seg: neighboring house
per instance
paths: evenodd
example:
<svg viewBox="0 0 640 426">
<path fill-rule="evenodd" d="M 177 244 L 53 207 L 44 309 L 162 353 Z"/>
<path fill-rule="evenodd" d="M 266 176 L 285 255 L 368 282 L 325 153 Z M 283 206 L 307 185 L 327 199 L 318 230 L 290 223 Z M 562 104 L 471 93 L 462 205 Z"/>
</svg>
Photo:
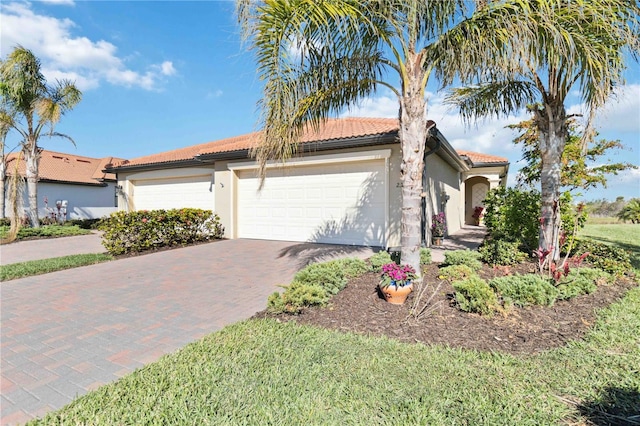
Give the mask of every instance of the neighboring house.
<svg viewBox="0 0 640 426">
<path fill-rule="evenodd" d="M 123 159 L 108 157 L 99 159 L 64 153 L 42 150 L 39 166 L 38 197 L 38 210 L 40 218 L 50 216 L 52 212 L 58 213 L 55 202 L 67 200 L 66 219 L 87 219 L 104 217 L 117 210 L 116 179 L 115 174 L 104 172 L 105 168 L 114 162 L 123 162 Z M 16 162 L 19 157 L 15 152 L 7 157 L 7 174 L 12 175 L 16 169 Z M 28 210 L 28 199 L 26 185 L 22 197 L 24 207 L 23 211 Z M 18 165 L 18 173 L 23 176 L 25 171 L 23 159 Z M 6 214 L 10 211 L 8 200 L 5 204 Z M 48 202 L 49 211 L 45 203 L 45 198 Z"/>
<path fill-rule="evenodd" d="M 398 139 L 398 120 L 373 118 L 330 119 L 319 131 L 309 131 L 304 134 L 298 156 L 287 161 L 285 166 L 276 162 L 269 164 L 264 188 L 258 192 L 257 163 L 248 157 L 250 148 L 259 142 L 259 133 L 253 133 L 134 159 L 113 165 L 106 171 L 117 174 L 120 193 L 119 209 L 142 210 L 194 207 L 214 210 L 220 217 L 228 238 L 248 238 L 390 247 L 400 246 L 401 199 L 400 146 Z M 425 199 L 426 209 L 425 240 L 429 241 L 429 227 L 432 213 L 445 211 L 450 232 L 454 232 L 466 223 L 473 223 L 472 215 L 475 205 L 480 205 L 488 189 L 505 184 L 509 164 L 505 158 L 464 151 L 456 152 L 436 128 L 427 142 Z"/>
</svg>

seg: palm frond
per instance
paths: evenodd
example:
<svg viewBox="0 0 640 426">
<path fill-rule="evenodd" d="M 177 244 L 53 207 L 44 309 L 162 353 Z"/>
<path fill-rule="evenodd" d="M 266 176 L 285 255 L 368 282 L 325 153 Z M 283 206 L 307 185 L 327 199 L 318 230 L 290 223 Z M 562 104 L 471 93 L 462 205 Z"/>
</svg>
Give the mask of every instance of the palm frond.
<svg viewBox="0 0 640 426">
<path fill-rule="evenodd" d="M 477 116 L 493 116 L 498 117 L 516 112 L 525 105 L 534 103 L 539 96 L 539 92 L 535 85 L 528 81 L 500 81 L 453 89 L 445 98 L 445 103 L 457 107 L 464 120 L 468 122 L 473 118 Z"/>
</svg>

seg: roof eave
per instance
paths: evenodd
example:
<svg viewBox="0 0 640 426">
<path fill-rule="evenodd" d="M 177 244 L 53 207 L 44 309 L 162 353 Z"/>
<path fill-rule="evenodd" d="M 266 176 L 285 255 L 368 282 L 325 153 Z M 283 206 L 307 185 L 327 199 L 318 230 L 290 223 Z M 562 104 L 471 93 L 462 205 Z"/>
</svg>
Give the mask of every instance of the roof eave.
<svg viewBox="0 0 640 426">
<path fill-rule="evenodd" d="M 124 165 L 113 167 L 108 167 L 101 171 L 104 173 L 111 173 L 132 172 L 163 169 L 176 168 L 182 168 L 202 165 L 203 161 L 196 160 L 195 158 L 190 158 L 192 159 L 162 162 L 132 165 L 130 166 Z"/>
<path fill-rule="evenodd" d="M 368 146 L 388 144 L 397 142 L 397 131 L 387 133 L 343 139 L 335 139 L 319 141 L 305 142 L 298 145 L 303 153 L 332 150 L 337 149 L 354 148 Z M 229 151 L 196 155 L 194 158 L 200 161 L 209 161 L 236 160 L 249 158 L 249 149 L 243 149 L 241 150 Z"/>
<path fill-rule="evenodd" d="M 455 169 L 461 172 L 470 170 L 470 166 L 465 161 L 456 151 L 451 145 L 441 132 L 435 127 L 431 129 L 431 138 L 439 140 L 440 144 L 440 147 L 436 153 Z M 429 147 L 433 149 L 435 145 Z"/>
</svg>

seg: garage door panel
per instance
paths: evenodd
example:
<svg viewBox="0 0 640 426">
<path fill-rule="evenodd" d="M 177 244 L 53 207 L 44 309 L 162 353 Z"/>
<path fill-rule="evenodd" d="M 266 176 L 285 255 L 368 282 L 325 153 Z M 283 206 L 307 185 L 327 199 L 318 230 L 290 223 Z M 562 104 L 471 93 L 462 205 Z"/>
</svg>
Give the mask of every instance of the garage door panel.
<svg viewBox="0 0 640 426">
<path fill-rule="evenodd" d="M 133 189 L 134 205 L 137 210 L 149 210 L 183 208 L 198 208 L 214 210 L 215 206 L 214 190 L 214 186 L 211 181 L 211 175 L 180 177 L 160 179 L 139 180 L 133 181 Z"/>
<path fill-rule="evenodd" d="M 238 236 L 242 238 L 275 239 L 363 245 L 385 245 L 385 233 L 379 231 L 385 227 L 385 162 L 377 160 L 341 164 L 291 167 L 284 170 L 269 170 L 262 193 L 257 193 L 258 181 L 254 171 L 241 171 L 238 175 L 237 205 L 238 209 Z"/>
</svg>

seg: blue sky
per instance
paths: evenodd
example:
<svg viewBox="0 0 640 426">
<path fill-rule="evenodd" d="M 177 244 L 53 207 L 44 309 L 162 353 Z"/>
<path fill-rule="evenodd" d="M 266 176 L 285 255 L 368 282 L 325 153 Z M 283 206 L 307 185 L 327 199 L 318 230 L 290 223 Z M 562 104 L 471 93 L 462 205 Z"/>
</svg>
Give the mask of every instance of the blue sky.
<svg viewBox="0 0 640 426">
<path fill-rule="evenodd" d="M 74 137 L 77 147 L 60 138 L 42 139 L 41 146 L 47 149 L 94 157 L 113 156 L 131 158 L 238 135 L 255 130 L 261 86 L 252 56 L 242 44 L 234 16 L 234 3 L 229 1 L 95 1 L 50 0 L 33 2 L 3 2 L 0 6 L 0 56 L 4 59 L 17 43 L 31 50 L 40 58 L 47 79 L 71 78 L 83 92 L 83 100 L 74 110 L 64 117 L 56 130 Z M 438 93 L 435 80 L 430 88 L 428 115 L 454 147 L 504 156 L 511 161 L 510 182 L 520 167 L 520 150 L 511 143 L 514 134 L 503 126 L 527 118 L 524 113 L 508 119 L 482 121 L 470 127 L 462 125 L 456 113 L 442 106 L 443 93 Z M 601 115 L 597 125 L 602 137 L 621 140 L 626 148 L 611 159 L 640 165 L 640 66 L 632 63 L 626 75 L 627 84 Z M 640 170 L 633 170 L 609 178 L 609 188 L 584 192 L 584 199 L 640 197 Z M 397 102 L 389 93 L 381 92 L 342 115 L 397 117 Z M 580 98 L 574 94 L 567 106 L 569 112 L 580 112 Z M 8 146 L 18 138 L 8 137 Z"/>
</svg>

